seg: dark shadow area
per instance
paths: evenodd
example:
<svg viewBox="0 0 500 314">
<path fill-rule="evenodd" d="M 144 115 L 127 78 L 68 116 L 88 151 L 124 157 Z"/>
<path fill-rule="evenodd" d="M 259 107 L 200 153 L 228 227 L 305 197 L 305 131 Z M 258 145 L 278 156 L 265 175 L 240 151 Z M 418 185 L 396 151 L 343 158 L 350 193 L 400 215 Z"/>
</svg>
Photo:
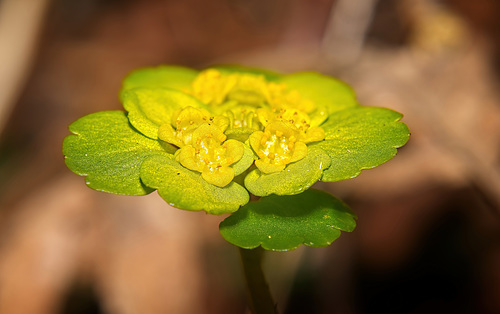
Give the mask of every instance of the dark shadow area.
<svg viewBox="0 0 500 314">
<path fill-rule="evenodd" d="M 87 283 L 79 282 L 74 282 L 72 286 L 68 289 L 63 297 L 59 314 L 105 314 L 101 304 L 98 296 L 94 288 L 91 284 Z"/>
</svg>

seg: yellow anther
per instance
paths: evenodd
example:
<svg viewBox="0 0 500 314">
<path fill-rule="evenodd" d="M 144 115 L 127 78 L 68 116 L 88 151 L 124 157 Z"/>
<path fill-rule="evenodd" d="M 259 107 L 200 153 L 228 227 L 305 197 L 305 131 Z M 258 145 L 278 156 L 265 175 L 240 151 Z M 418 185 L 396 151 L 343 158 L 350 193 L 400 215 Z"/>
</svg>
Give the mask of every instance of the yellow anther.
<svg viewBox="0 0 500 314">
<path fill-rule="evenodd" d="M 219 134 L 217 139 L 221 142 L 224 142 L 227 138 L 227 136 L 223 134 Z"/>
</svg>

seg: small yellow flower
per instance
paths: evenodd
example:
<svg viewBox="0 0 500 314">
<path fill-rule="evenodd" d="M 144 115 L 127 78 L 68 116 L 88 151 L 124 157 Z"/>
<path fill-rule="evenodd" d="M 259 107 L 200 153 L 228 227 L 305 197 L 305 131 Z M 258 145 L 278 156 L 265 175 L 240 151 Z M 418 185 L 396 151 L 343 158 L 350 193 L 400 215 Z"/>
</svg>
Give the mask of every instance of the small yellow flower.
<svg viewBox="0 0 500 314">
<path fill-rule="evenodd" d="M 181 148 L 175 155 L 184 167 L 201 173 L 203 178 L 210 183 L 220 187 L 228 185 L 234 177 L 234 170 L 229 166 L 240 159 L 244 150 L 244 142 L 248 139 L 251 146 L 259 158 L 254 164 L 264 173 L 281 172 L 288 164 L 304 158 L 307 153 L 307 143 L 322 141 L 325 137 L 325 131 L 318 125 L 325 120 L 324 116 L 312 122 L 309 113 L 318 116 L 317 106 L 312 102 L 302 97 L 297 91 L 288 89 L 286 84 L 267 81 L 264 75 L 258 75 L 250 73 L 238 73 L 224 74 L 215 68 L 200 72 L 191 85 L 191 94 L 202 102 L 210 106 L 213 117 L 207 110 L 190 107 L 180 110 L 173 115 L 171 123 L 165 123 L 159 128 L 158 137 L 162 140 Z"/>
<path fill-rule="evenodd" d="M 269 103 L 271 106 L 276 107 L 285 106 L 297 109 L 303 112 L 308 114 L 312 112 L 316 109 L 316 105 L 311 101 L 303 98 L 299 92 L 295 90 L 288 90 L 286 84 L 269 83 L 268 87 L 270 91 L 271 96 L 271 100 Z"/>
<path fill-rule="evenodd" d="M 191 170 L 201 172 L 203 179 L 209 183 L 220 187 L 224 187 L 232 181 L 234 177 L 234 170 L 230 166 L 241 159 L 244 153 L 244 144 L 236 140 L 226 140 L 227 138 L 221 130 L 215 125 L 206 123 L 198 127 L 193 133 L 193 140 L 191 144 L 183 147 L 178 151 L 177 156 L 178 161 L 185 167 Z"/>
<path fill-rule="evenodd" d="M 267 125 L 264 131 L 257 131 L 250 135 L 249 140 L 251 146 L 260 159 L 255 161 L 256 167 L 264 173 L 271 173 L 283 170 L 287 164 L 297 161 L 305 157 L 307 153 L 307 148 L 306 144 L 298 139 L 300 133 L 281 121 L 273 121 Z"/>
<path fill-rule="evenodd" d="M 207 69 L 209 70 L 202 71 L 195 79 L 192 84 L 192 94 L 201 101 L 206 104 L 213 105 L 218 105 L 222 104 L 225 100 L 228 93 L 232 87 L 232 82 L 229 82 L 227 76 L 223 76 L 218 70 L 212 69 Z"/>
<path fill-rule="evenodd" d="M 266 126 L 275 121 L 280 121 L 298 132 L 297 139 L 305 143 L 320 141 L 325 138 L 325 132 L 321 127 L 311 126 L 311 119 L 306 113 L 294 108 L 282 105 L 284 106 L 276 107 L 271 110 L 263 108 L 257 110 L 257 116 L 262 125 Z"/>
<path fill-rule="evenodd" d="M 270 96 L 267 82 L 263 75 L 240 74 L 232 74 L 228 76 L 228 81 L 232 84 L 231 89 L 227 96 L 227 100 L 237 101 L 241 105 L 249 105 L 258 106 L 270 102 Z"/>
<path fill-rule="evenodd" d="M 249 105 L 257 106 L 270 102 L 270 93 L 267 82 L 263 75 L 241 74 L 234 74 L 224 75 L 215 69 L 208 69 L 200 73 L 192 83 L 192 94 L 201 101 L 212 106 L 218 106 L 229 101 L 234 101 L 241 105 Z"/>
<path fill-rule="evenodd" d="M 228 127 L 229 119 L 222 116 L 211 117 L 210 113 L 206 110 L 198 108 L 187 107 L 178 111 L 172 115 L 171 123 L 165 123 L 161 125 L 158 131 L 158 138 L 175 146 L 180 147 L 191 144 L 193 141 L 193 135 L 197 128 L 204 124 L 210 123 L 218 127 L 223 132 Z"/>
</svg>

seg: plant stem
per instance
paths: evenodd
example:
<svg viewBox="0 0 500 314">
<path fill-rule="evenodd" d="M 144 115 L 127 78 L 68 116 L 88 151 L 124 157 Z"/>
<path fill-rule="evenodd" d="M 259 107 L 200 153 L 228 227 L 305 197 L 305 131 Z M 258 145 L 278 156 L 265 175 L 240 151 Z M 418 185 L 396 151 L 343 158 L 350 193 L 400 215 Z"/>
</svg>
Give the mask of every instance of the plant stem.
<svg viewBox="0 0 500 314">
<path fill-rule="evenodd" d="M 243 266 L 244 273 L 247 284 L 249 301 L 250 306 L 253 314 L 278 314 L 276 306 L 273 300 L 261 266 L 261 262 L 263 253 L 263 249 L 259 247 L 254 249 L 247 249 L 239 248 L 239 250 Z"/>
</svg>

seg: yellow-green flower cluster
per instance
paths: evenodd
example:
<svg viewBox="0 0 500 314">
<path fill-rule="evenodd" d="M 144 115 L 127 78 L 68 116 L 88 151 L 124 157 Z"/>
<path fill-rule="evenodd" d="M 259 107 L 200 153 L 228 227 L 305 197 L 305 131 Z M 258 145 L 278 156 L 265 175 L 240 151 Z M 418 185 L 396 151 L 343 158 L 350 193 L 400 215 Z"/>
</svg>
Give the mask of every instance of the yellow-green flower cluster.
<svg viewBox="0 0 500 314">
<path fill-rule="evenodd" d="M 247 139 L 257 158 L 255 165 L 262 173 L 272 173 L 281 171 L 289 164 L 300 160 L 307 155 L 307 143 L 322 141 L 325 137 L 325 131 L 317 125 L 312 125 L 309 113 L 314 113 L 317 109 L 314 103 L 302 97 L 297 91 L 288 89 L 285 83 L 268 82 L 263 75 L 244 73 L 223 74 L 218 69 L 209 69 L 200 73 L 193 81 L 187 92 L 208 106 L 210 111 L 198 108 L 188 107 L 177 110 L 172 116 L 171 120 L 161 125 L 158 132 L 158 138 L 180 148 L 176 155 L 179 162 L 188 169 L 200 172 L 206 181 L 220 187 L 226 186 L 234 179 L 234 172 L 230 166 L 243 156 L 243 144 Z"/>
<path fill-rule="evenodd" d="M 408 127 L 399 121 L 401 114 L 384 108 L 365 107 L 358 104 L 351 88 L 344 83 L 331 77 L 311 72 L 282 75 L 263 70 L 237 67 L 216 67 L 201 71 L 175 66 L 162 66 L 154 68 L 138 69 L 125 78 L 120 95 L 125 111 L 108 111 L 98 112 L 81 118 L 70 125 L 71 135 L 64 140 L 63 150 L 68 167 L 77 174 L 85 176 L 88 186 L 98 190 L 127 195 L 143 195 L 156 190 L 170 205 L 187 210 L 203 210 L 215 214 L 233 212 L 248 202 L 251 194 L 263 197 L 269 195 L 292 195 L 302 193 L 319 180 L 329 182 L 355 177 L 364 169 L 372 168 L 392 158 L 397 148 L 405 144 L 409 136 Z"/>
</svg>

